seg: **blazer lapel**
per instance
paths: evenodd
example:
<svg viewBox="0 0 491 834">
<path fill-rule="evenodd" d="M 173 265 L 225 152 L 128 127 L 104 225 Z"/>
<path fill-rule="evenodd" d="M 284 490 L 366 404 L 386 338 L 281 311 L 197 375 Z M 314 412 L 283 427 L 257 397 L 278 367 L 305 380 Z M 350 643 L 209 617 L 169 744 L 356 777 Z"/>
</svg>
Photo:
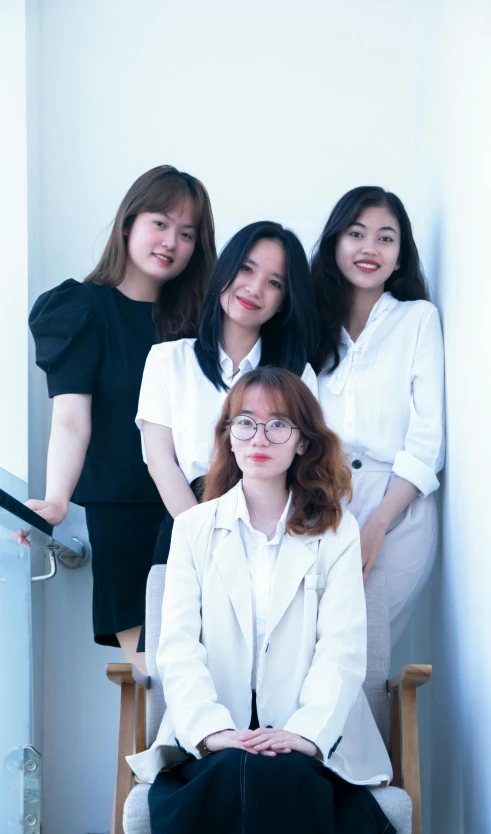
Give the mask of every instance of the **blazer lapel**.
<svg viewBox="0 0 491 834">
<path fill-rule="evenodd" d="M 277 625 L 295 596 L 299 586 L 305 575 L 316 559 L 316 552 L 315 548 L 310 549 L 307 545 L 318 540 L 319 537 L 301 537 L 285 534 L 280 551 L 271 596 L 266 637 L 268 637 Z"/>
<path fill-rule="evenodd" d="M 249 569 L 237 522 L 235 522 L 229 534 L 225 534 L 213 551 L 213 557 L 222 578 L 224 585 L 229 596 L 249 651 L 252 664 L 253 638 L 252 611 L 251 586 Z"/>
</svg>

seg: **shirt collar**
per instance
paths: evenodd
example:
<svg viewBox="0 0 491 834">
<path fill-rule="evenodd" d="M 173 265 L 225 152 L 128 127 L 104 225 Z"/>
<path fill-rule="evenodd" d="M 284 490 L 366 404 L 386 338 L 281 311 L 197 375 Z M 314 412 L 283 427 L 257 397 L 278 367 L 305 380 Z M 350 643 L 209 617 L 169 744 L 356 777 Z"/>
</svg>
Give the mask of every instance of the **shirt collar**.
<svg viewBox="0 0 491 834">
<path fill-rule="evenodd" d="M 371 336 L 372 332 L 372 325 L 383 316 L 384 316 L 401 303 L 389 292 L 386 290 L 374 305 L 370 313 L 365 327 L 356 343 L 352 342 L 351 337 L 343 326 L 341 333 L 341 342 L 349 347 L 352 343 L 355 347 L 355 350 L 361 349 L 365 340 Z"/>
<path fill-rule="evenodd" d="M 262 348 L 262 341 L 260 336 L 251 350 L 245 358 L 239 363 L 239 372 L 253 370 L 258 366 L 260 361 Z M 231 378 L 233 375 L 233 362 L 223 349 L 221 345 L 219 345 L 219 360 L 222 370 L 223 375 Z"/>
<path fill-rule="evenodd" d="M 261 532 L 251 527 L 249 512 L 247 506 L 245 497 L 242 486 L 242 480 L 238 482 L 237 497 L 237 504 L 235 518 L 242 521 L 247 527 L 255 533 Z M 287 502 L 278 523 L 274 537 L 268 541 L 268 544 L 278 543 L 284 534 L 292 501 L 292 494 L 290 490 Z"/>
</svg>

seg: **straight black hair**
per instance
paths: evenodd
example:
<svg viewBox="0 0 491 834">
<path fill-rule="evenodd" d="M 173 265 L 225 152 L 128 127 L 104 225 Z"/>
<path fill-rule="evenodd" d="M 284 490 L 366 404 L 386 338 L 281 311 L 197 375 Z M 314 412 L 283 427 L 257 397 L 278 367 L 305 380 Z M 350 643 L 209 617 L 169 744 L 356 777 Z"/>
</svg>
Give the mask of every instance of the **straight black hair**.
<svg viewBox="0 0 491 834">
<path fill-rule="evenodd" d="M 231 238 L 222 251 L 211 274 L 203 302 L 198 338 L 195 344 L 195 353 L 202 371 L 218 390 L 228 388 L 222 379 L 219 357 L 219 349 L 222 333 L 223 311 L 220 301 L 221 294 L 228 289 L 233 282 L 253 245 L 261 239 L 277 240 L 283 247 L 285 254 L 286 295 L 282 307 L 261 329 L 262 350 L 260 364 L 281 366 L 299 375 L 303 373 L 306 363 L 315 355 L 319 340 L 319 325 L 312 282 L 307 259 L 303 246 L 296 235 L 276 222 L 260 221 L 248 225 L 239 231 Z"/>
<path fill-rule="evenodd" d="M 311 269 L 321 327 L 321 340 L 313 364 L 317 373 L 324 369 L 331 373 L 340 363 L 339 349 L 341 338 L 341 329 L 348 323 L 353 299 L 353 288 L 337 265 L 335 252 L 338 235 L 352 225 L 367 207 L 383 206 L 397 219 L 401 233 L 399 267 L 386 281 L 384 289 L 401 301 L 429 299 L 427 284 L 413 235 L 410 221 L 403 203 L 396 195 L 377 186 L 360 186 L 349 191 L 337 202 L 328 219 L 314 250 Z"/>
</svg>

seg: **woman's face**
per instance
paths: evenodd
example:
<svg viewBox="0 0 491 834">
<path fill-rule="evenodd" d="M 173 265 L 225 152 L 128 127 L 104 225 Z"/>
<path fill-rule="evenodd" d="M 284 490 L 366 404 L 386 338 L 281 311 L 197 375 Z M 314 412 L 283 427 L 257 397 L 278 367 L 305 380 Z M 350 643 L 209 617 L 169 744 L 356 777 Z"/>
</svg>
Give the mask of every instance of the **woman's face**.
<svg viewBox="0 0 491 834">
<path fill-rule="evenodd" d="M 278 240 L 260 239 L 250 250 L 231 285 L 220 296 L 221 305 L 226 316 L 243 327 L 257 330 L 277 313 L 281 309 L 286 293 L 286 260 L 282 244 Z"/>
<path fill-rule="evenodd" d="M 372 290 L 377 289 L 383 290 L 385 282 L 395 270 L 399 269 L 400 235 L 399 223 L 386 207 L 373 206 L 365 209 L 349 227 L 338 235 L 335 251 L 336 262 L 343 276 L 356 288 Z"/>
<path fill-rule="evenodd" d="M 180 275 L 190 261 L 196 245 L 197 233 L 194 202 L 188 197 L 166 214 L 143 212 L 137 215 L 131 228 L 128 239 L 128 268 L 138 275 L 162 284 Z"/>
<path fill-rule="evenodd" d="M 231 446 L 239 467 L 246 479 L 253 480 L 274 479 L 285 476 L 293 461 L 295 455 L 304 453 L 307 447 L 307 442 L 302 438 L 299 429 L 293 430 L 289 439 L 283 443 L 273 443 L 267 437 L 263 423 L 273 420 L 279 424 L 284 424 L 286 420 L 292 426 L 296 425 L 287 413 L 278 413 L 267 392 L 259 386 L 246 389 L 239 416 L 251 418 L 260 424 L 254 436 L 248 440 L 239 440 L 230 433 Z"/>
</svg>

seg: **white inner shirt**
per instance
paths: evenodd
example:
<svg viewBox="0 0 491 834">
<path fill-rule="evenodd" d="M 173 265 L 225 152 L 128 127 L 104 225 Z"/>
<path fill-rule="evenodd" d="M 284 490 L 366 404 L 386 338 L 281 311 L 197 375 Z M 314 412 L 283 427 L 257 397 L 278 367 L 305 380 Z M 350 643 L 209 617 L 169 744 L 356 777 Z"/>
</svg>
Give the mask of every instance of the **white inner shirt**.
<svg viewBox="0 0 491 834">
<path fill-rule="evenodd" d="M 253 652 L 252 689 L 256 690 L 258 668 L 267 626 L 268 615 L 272 588 L 275 576 L 278 558 L 285 533 L 285 529 L 291 504 L 291 492 L 277 525 L 275 534 L 269 541 L 265 534 L 255 529 L 251 526 L 249 513 L 240 480 L 237 492 L 237 501 L 236 518 L 239 523 L 240 533 L 246 556 L 248 561 L 251 583 L 253 614 L 253 633 L 254 645 Z"/>
<path fill-rule="evenodd" d="M 218 390 L 202 372 L 194 351 L 195 339 L 182 339 L 153 346 L 147 358 L 142 381 L 136 423 L 141 430 L 143 420 L 171 428 L 178 465 L 189 483 L 208 472 L 215 427 L 228 392 L 222 389 Z M 238 372 L 233 376 L 233 362 L 220 346 L 219 355 L 223 381 L 230 387 L 245 374 L 258 366 L 261 356 L 261 339 L 259 339 L 245 358 L 240 363 Z M 308 363 L 301 378 L 317 397 L 317 381 L 312 368 Z M 142 436 L 143 456 L 146 460 Z"/>
<path fill-rule="evenodd" d="M 439 486 L 436 475 L 443 465 L 444 453 L 444 362 L 442 334 L 437 307 L 424 300 L 400 302 L 386 291 L 372 309 L 366 325 L 356 342 L 352 341 L 348 333 L 343 328 L 340 350 L 341 363 L 332 374 L 321 373 L 318 378 L 319 397 L 328 426 L 340 436 L 347 452 L 356 455 L 366 455 L 377 461 L 390 463 L 395 474 L 411 482 L 426 496 Z"/>
</svg>

